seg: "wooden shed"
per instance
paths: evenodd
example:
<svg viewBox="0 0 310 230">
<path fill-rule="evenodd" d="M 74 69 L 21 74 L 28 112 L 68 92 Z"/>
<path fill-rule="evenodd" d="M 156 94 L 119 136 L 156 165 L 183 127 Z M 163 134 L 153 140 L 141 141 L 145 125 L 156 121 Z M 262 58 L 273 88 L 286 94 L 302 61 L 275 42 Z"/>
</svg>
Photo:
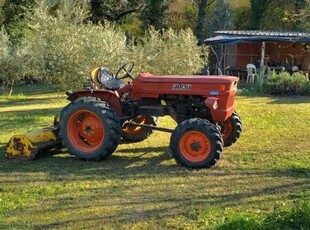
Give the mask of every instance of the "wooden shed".
<svg viewBox="0 0 310 230">
<path fill-rule="evenodd" d="M 218 65 L 223 71 L 228 70 L 244 72 L 246 65 L 250 63 L 260 67 L 262 59 L 263 61 L 262 65 L 266 65 L 275 70 L 284 69 L 287 71 L 291 72 L 293 66 L 298 67 L 298 70 L 309 74 L 310 68 L 310 32 L 292 32 L 270 31 L 216 31 L 211 38 L 205 40 L 205 44 L 212 46 L 218 45 L 220 48 L 212 50 L 217 50 Z"/>
</svg>

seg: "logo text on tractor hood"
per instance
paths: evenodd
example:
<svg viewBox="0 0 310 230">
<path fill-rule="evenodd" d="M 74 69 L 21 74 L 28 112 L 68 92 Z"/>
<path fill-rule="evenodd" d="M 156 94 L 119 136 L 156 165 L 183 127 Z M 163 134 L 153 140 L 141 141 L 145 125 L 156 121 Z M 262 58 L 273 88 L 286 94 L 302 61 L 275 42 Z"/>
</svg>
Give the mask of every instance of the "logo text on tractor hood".
<svg viewBox="0 0 310 230">
<path fill-rule="evenodd" d="M 190 90 L 192 86 L 191 84 L 173 84 L 172 87 L 173 90 Z"/>
</svg>

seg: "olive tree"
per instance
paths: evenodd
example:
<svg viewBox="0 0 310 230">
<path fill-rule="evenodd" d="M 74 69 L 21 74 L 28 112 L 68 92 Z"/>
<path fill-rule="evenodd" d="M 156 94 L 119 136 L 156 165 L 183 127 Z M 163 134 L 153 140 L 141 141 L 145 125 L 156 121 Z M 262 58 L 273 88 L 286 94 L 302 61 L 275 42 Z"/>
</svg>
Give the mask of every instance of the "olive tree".
<svg viewBox="0 0 310 230">
<path fill-rule="evenodd" d="M 203 65 L 203 61 L 201 57 L 201 48 L 197 44 L 197 40 L 193 33 L 190 29 L 177 31 L 171 29 L 160 31 L 150 28 L 142 44 L 132 48 L 133 59 L 138 63 L 137 71 L 147 71 L 156 74 L 182 74 L 184 75 L 196 73 Z"/>
<path fill-rule="evenodd" d="M 80 88 L 86 80 L 90 67 L 96 65 L 105 65 L 114 68 L 119 65 L 126 54 L 126 38 L 124 34 L 118 31 L 115 27 L 107 25 L 103 28 L 101 25 L 85 24 L 85 20 L 88 16 L 87 11 L 81 6 L 68 1 L 64 1 L 63 6 L 57 11 L 55 15 L 50 15 L 48 6 L 41 4 L 36 10 L 29 20 L 30 29 L 26 36 L 30 44 L 30 58 L 28 64 L 33 66 L 31 74 L 39 78 L 48 83 L 56 83 L 65 88 Z"/>
<path fill-rule="evenodd" d="M 68 0 L 64 0 L 59 4 L 63 4 L 51 13 L 50 6 L 42 1 L 33 12 L 27 16 L 27 21 L 28 29 L 25 34 L 25 41 L 21 50 L 25 50 L 28 52 L 18 52 L 15 54 L 27 54 L 23 64 L 26 70 L 18 70 L 18 72 L 28 74 L 44 83 L 60 85 L 64 89 L 80 89 L 88 78 L 90 68 L 96 66 L 107 66 L 114 72 L 125 62 L 132 61 L 136 63 L 135 75 L 140 71 L 147 71 L 156 74 L 191 74 L 198 71 L 202 66 L 202 61 L 200 57 L 201 50 L 197 45 L 197 40 L 191 30 L 183 30 L 176 32 L 172 30 L 157 31 L 151 28 L 141 43 L 131 44 L 127 39 L 124 32 L 114 25 L 107 23 L 103 26 L 101 24 L 95 25 L 86 21 L 89 16 L 89 11 L 81 5 Z"/>
<path fill-rule="evenodd" d="M 0 54 L 1 52 L 0 59 L 0 82 L 5 85 L 9 86 L 9 96 L 13 95 L 12 94 L 15 83 L 22 79 L 26 72 L 27 72 L 25 64 L 28 58 L 28 52 L 26 43 L 21 43 L 17 47 L 17 45 L 13 46 L 9 36 L 6 31 L 2 28 L 0 32 Z"/>
</svg>

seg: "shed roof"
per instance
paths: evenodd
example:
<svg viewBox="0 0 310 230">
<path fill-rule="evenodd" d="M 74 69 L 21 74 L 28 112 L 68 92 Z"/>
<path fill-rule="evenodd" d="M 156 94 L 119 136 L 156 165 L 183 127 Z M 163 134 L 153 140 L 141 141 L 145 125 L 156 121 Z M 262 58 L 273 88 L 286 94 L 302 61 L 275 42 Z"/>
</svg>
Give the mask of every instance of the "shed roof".
<svg viewBox="0 0 310 230">
<path fill-rule="evenodd" d="M 310 43 L 310 32 L 292 31 L 268 31 L 250 30 L 248 31 L 216 31 L 213 33 L 213 37 L 204 40 L 204 43 L 208 45 L 223 44 L 234 44 L 241 43 L 258 42 L 262 41 L 281 42 L 291 42 Z"/>
</svg>

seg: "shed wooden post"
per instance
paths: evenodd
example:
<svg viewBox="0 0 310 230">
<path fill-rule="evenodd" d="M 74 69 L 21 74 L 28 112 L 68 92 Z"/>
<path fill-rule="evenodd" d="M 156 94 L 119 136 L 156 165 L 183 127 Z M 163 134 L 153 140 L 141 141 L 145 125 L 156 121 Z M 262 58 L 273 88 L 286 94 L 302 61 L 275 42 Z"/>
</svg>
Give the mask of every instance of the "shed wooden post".
<svg viewBox="0 0 310 230">
<path fill-rule="evenodd" d="M 264 42 L 262 42 L 261 53 L 260 69 L 259 74 L 259 83 L 262 84 L 264 79 L 264 73 L 265 75 L 264 71 L 265 67 L 264 69 L 265 62 L 264 64 L 265 56 L 265 51 L 266 43 Z"/>
</svg>

